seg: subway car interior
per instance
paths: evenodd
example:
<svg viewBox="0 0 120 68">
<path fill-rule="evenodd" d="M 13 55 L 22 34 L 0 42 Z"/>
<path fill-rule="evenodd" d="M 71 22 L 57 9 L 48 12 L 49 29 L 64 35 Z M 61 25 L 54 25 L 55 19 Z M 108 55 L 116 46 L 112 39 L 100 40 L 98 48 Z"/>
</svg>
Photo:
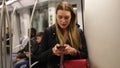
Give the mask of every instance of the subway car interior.
<svg viewBox="0 0 120 68">
<path fill-rule="evenodd" d="M 116 1 L 108 0 L 103 1 L 97 0 L 49 0 L 0 0 L 0 68 L 36 68 L 34 67 L 39 61 L 34 62 L 36 63 L 31 63 L 31 40 L 30 40 L 32 32 L 32 28 L 33 28 L 33 32 L 35 31 L 37 35 L 37 33 L 44 32 L 46 28 L 50 27 L 56 23 L 56 6 L 59 2 L 64 1 L 70 2 L 71 3 L 73 8 L 76 15 L 76 21 L 78 25 L 79 23 L 79 28 L 84 32 L 87 44 L 88 54 L 88 58 L 86 59 L 81 59 L 78 61 L 73 61 L 73 63 L 67 65 L 69 66 L 64 68 L 71 68 L 70 66 L 74 65 L 74 68 L 120 68 L 120 58 L 119 60 L 120 55 L 119 50 L 120 52 L 120 41 L 119 43 L 120 37 L 120 33 L 119 29 L 120 21 L 120 15 L 119 13 L 120 9 L 119 5 L 120 1 L 114 0 Z M 27 47 L 29 54 L 25 54 L 29 56 L 28 61 L 24 63 L 21 67 L 14 67 L 17 62 L 20 61 L 17 56 L 22 49 L 26 47 L 27 44 L 29 46 Z M 23 59 L 23 55 L 19 57 Z M 40 65 L 39 67 L 35 67 L 37 68 L 41 68 Z"/>
</svg>

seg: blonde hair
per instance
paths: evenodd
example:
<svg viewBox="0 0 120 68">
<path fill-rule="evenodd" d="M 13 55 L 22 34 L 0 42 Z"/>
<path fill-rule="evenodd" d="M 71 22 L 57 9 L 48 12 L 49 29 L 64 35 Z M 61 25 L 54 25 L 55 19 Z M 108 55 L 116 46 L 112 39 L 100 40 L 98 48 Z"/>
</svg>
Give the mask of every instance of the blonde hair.
<svg viewBox="0 0 120 68">
<path fill-rule="evenodd" d="M 81 48 L 82 46 L 80 40 L 80 35 L 77 29 L 76 22 L 76 16 L 73 9 L 71 4 L 67 2 L 63 2 L 59 3 L 56 9 L 56 15 L 58 10 L 63 10 L 70 11 L 71 15 L 71 21 L 69 26 L 68 27 L 68 38 L 69 36 L 71 46 L 77 49 Z M 59 26 L 56 22 L 56 33 L 59 40 L 60 45 L 64 45 L 66 41 L 67 40 L 65 40 L 60 28 L 59 27 Z"/>
</svg>

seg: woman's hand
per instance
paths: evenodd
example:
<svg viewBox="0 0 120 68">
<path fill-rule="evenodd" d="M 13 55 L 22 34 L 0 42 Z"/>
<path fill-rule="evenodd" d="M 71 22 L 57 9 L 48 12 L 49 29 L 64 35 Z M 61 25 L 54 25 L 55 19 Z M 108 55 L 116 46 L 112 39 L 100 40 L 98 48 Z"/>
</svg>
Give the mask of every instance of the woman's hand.
<svg viewBox="0 0 120 68">
<path fill-rule="evenodd" d="M 64 54 L 68 54 L 73 55 L 77 53 L 77 50 L 69 45 L 70 44 L 64 44 L 65 48 L 64 50 Z"/>
<path fill-rule="evenodd" d="M 64 54 L 68 54 L 73 55 L 77 53 L 77 50 L 69 45 L 70 44 L 64 44 L 64 48 L 62 48 L 58 49 L 58 48 L 60 45 L 61 44 L 56 44 L 52 49 L 53 53 L 58 56 L 60 56 Z"/>
<path fill-rule="evenodd" d="M 60 44 L 56 44 L 52 49 L 53 53 L 58 56 L 60 56 L 64 54 L 64 48 L 59 48 L 61 49 L 57 48 L 61 45 Z"/>
</svg>

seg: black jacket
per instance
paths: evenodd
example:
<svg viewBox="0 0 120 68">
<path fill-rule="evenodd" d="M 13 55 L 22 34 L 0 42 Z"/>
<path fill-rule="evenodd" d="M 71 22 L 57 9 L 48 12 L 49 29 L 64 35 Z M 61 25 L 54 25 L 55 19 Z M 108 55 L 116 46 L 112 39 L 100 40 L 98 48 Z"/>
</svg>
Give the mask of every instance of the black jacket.
<svg viewBox="0 0 120 68">
<path fill-rule="evenodd" d="M 45 30 L 42 40 L 38 53 L 39 55 L 39 61 L 43 63 L 46 63 L 46 68 L 59 68 L 60 57 L 53 54 L 52 49 L 53 48 L 55 44 L 59 43 L 58 39 L 56 35 L 55 25 L 54 25 L 50 27 Z M 88 54 L 87 55 L 87 50 L 85 38 L 83 33 L 82 30 L 77 30 L 80 32 L 81 40 L 83 47 L 82 45 L 82 49 L 79 49 L 80 53 L 80 57 L 79 55 L 70 56 L 72 55 L 66 55 L 64 56 L 64 60 L 71 59 L 77 59 L 81 57 L 82 58 L 87 58 Z"/>
</svg>

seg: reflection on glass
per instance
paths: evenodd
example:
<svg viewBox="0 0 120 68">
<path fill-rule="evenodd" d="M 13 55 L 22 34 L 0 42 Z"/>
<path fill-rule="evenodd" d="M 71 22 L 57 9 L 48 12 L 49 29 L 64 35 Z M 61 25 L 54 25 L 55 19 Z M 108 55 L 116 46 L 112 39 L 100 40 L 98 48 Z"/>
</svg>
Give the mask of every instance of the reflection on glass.
<svg viewBox="0 0 120 68">
<path fill-rule="evenodd" d="M 43 32 L 45 29 L 46 28 L 48 27 L 48 4 L 47 3 L 49 2 L 46 3 L 43 5 L 38 6 L 40 5 L 38 5 L 36 9 L 33 17 L 32 26 L 34 28 L 38 31 L 36 32 Z M 32 10 L 32 9 L 31 8 L 31 10 Z"/>
</svg>

